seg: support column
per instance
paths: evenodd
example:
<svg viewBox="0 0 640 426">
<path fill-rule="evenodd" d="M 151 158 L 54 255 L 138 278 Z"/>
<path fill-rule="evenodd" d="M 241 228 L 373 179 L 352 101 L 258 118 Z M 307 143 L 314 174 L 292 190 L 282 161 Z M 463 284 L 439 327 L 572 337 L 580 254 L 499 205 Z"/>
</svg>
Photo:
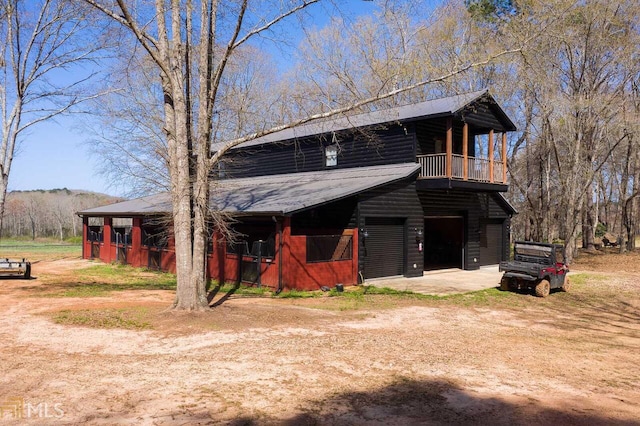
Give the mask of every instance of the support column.
<svg viewBox="0 0 640 426">
<path fill-rule="evenodd" d="M 449 117 L 446 122 L 446 177 L 450 179 L 452 176 L 452 155 L 453 133 L 453 118 Z"/>
<path fill-rule="evenodd" d="M 130 257 L 129 262 L 132 266 L 139 267 L 148 266 L 142 262 L 142 218 L 138 217 L 133 217 L 132 222 L 131 236 Z"/>
<path fill-rule="evenodd" d="M 282 273 L 282 288 L 292 288 L 294 279 L 288 267 L 291 256 L 291 245 L 290 247 L 291 239 L 291 217 L 288 216 L 283 218 L 282 223 L 282 242 L 281 244 L 282 250 L 281 254 L 282 258 L 279 262 L 279 264 L 282 268 L 281 275 Z"/>
<path fill-rule="evenodd" d="M 462 137 L 463 137 L 462 145 L 463 153 L 463 178 L 465 181 L 468 180 L 468 139 L 469 141 L 468 134 L 469 130 L 468 127 L 468 123 L 465 122 L 463 126 L 463 133 Z"/>
<path fill-rule="evenodd" d="M 360 241 L 359 228 L 355 227 L 357 228 L 353 228 L 352 243 L 352 269 L 353 273 L 352 278 L 353 276 L 352 283 L 355 284 L 360 284 L 359 281 L 358 273 L 359 257 L 358 257 Z"/>
<path fill-rule="evenodd" d="M 103 230 L 103 240 L 102 245 L 100 251 L 100 257 L 102 261 L 106 263 L 110 263 L 112 259 L 111 253 L 112 249 L 111 239 L 112 221 L 112 217 L 104 217 Z"/>
<path fill-rule="evenodd" d="M 82 259 L 86 259 L 90 258 L 91 248 L 91 244 L 88 240 L 88 217 L 83 215 L 82 220 Z"/>
<path fill-rule="evenodd" d="M 489 142 L 488 140 L 489 145 L 488 149 L 489 165 L 489 182 L 493 183 L 494 181 L 494 131 L 492 128 L 489 133 Z"/>
<path fill-rule="evenodd" d="M 502 160 L 503 164 L 502 175 L 502 183 L 506 184 L 507 180 L 507 139 L 506 132 L 502 132 Z"/>
</svg>

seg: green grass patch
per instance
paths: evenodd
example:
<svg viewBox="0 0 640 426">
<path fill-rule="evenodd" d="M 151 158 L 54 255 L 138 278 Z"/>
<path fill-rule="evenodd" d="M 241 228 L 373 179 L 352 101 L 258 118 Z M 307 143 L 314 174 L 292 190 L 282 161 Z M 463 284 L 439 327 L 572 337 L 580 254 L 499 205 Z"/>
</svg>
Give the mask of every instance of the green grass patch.
<svg viewBox="0 0 640 426">
<path fill-rule="evenodd" d="M 462 306 L 481 306 L 485 307 L 505 304 L 506 301 L 511 308 L 523 301 L 523 295 L 512 291 L 502 291 L 496 288 L 488 289 L 465 293 L 448 295 L 439 297 L 439 298 L 447 303 Z"/>
<path fill-rule="evenodd" d="M 436 299 L 440 296 L 426 295 L 422 294 L 413 292 L 408 290 L 398 290 L 386 287 L 366 286 L 361 287 L 363 294 L 372 295 L 384 295 L 400 297 L 418 299 Z"/>
<path fill-rule="evenodd" d="M 78 243 L 71 243 L 47 239 L 43 240 L 8 239 L 3 239 L 0 243 L 0 258 L 8 258 L 19 259 L 24 258 L 32 262 L 40 260 L 52 260 L 64 258 L 75 257 L 80 258 L 82 254 L 82 246 Z"/>
<path fill-rule="evenodd" d="M 113 264 L 98 264 L 90 267 L 76 270 L 72 272 L 73 279 L 67 279 L 63 282 L 56 282 L 49 285 L 49 291 L 37 296 L 44 297 L 99 297 L 106 296 L 115 291 L 138 290 L 176 290 L 176 278 L 173 274 L 136 268 L 127 265 Z"/>
<path fill-rule="evenodd" d="M 74 271 L 74 275 L 81 281 L 95 281 L 91 284 L 104 284 L 112 287 L 117 290 L 153 289 L 164 290 L 174 290 L 176 286 L 176 276 L 170 273 L 148 270 L 120 264 L 98 264 L 91 267 L 81 269 Z"/>
<path fill-rule="evenodd" d="M 315 291 L 288 290 L 290 291 L 284 291 L 279 294 L 274 296 L 275 297 L 283 299 L 295 299 L 310 298 L 321 297 L 322 293 Z"/>
<path fill-rule="evenodd" d="M 112 329 L 116 328 L 127 329 L 146 329 L 151 327 L 149 322 L 146 319 L 150 312 L 145 308 L 134 308 L 130 309 L 113 309 L 91 310 L 66 310 L 56 313 L 53 317 L 53 321 L 58 324 L 67 325 L 74 325 L 85 326 L 95 328 L 103 328 Z"/>
<path fill-rule="evenodd" d="M 507 307 L 524 306 L 526 300 L 519 294 L 511 292 L 504 292 L 495 288 L 459 294 L 441 295 L 429 295 L 417 293 L 406 290 L 397 290 L 383 287 L 367 286 L 360 286 L 340 293 L 334 289 L 325 294 L 331 298 L 335 298 L 334 303 L 318 305 L 317 308 L 343 311 L 348 310 L 355 310 L 371 308 L 393 308 L 409 303 L 417 303 L 432 306 L 452 305 L 464 307 Z"/>
<path fill-rule="evenodd" d="M 576 286 L 580 287 L 584 285 L 589 281 L 602 281 L 605 279 L 603 276 L 596 274 L 582 273 L 577 274 L 573 274 L 569 275 L 571 282 L 572 286 Z"/>
<path fill-rule="evenodd" d="M 233 283 L 226 283 L 221 286 L 217 284 L 212 285 L 209 291 L 212 291 L 221 294 L 225 294 L 229 293 L 237 295 L 252 296 L 267 296 L 271 294 L 272 290 L 267 287 L 262 287 L 242 285 L 243 284 L 238 285 Z"/>
<path fill-rule="evenodd" d="M 77 297 L 81 298 L 96 297 L 103 297 L 108 295 L 115 290 L 110 289 L 105 285 L 100 286 L 100 285 L 75 285 L 73 286 L 69 286 L 69 288 L 53 293 L 44 294 L 43 296 L 50 297 Z"/>
</svg>

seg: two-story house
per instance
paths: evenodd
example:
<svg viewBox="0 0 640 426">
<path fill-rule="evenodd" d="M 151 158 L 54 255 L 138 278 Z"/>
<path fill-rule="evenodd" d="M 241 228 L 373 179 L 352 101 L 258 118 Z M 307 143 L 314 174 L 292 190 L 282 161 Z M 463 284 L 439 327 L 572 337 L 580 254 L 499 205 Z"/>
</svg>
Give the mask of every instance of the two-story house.
<svg viewBox="0 0 640 426">
<path fill-rule="evenodd" d="M 506 167 L 506 134 L 516 127 L 486 90 L 394 108 L 307 124 L 275 133 L 238 146 L 225 156 L 212 180 L 211 208 L 233 214 L 237 241 L 230 245 L 213 229 L 208 258 L 209 277 L 221 281 L 242 281 L 275 288 L 317 289 L 323 286 L 348 285 L 379 277 L 402 276 L 410 277 L 421 276 L 425 270 L 456 268 L 471 270 L 507 259 L 509 251 L 510 218 L 516 212 L 501 194 L 508 189 Z M 175 264 L 170 228 L 166 221 L 172 205 L 167 193 L 82 211 L 84 226 L 83 257 L 173 270 Z"/>
</svg>

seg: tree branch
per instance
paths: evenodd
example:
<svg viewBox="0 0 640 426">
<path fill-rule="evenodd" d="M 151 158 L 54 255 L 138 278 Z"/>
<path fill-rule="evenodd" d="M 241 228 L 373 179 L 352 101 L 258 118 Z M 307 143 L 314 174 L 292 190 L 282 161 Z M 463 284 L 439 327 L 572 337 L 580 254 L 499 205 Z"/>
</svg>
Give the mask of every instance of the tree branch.
<svg viewBox="0 0 640 426">
<path fill-rule="evenodd" d="M 272 128 L 228 141 L 222 144 L 221 148 L 212 156 L 212 166 L 223 155 L 232 148 L 246 142 L 274 133 L 314 121 L 327 118 L 346 113 L 353 110 L 366 105 L 395 96 L 402 93 L 417 89 L 436 82 L 440 82 L 465 72 L 473 68 L 485 65 L 500 57 L 521 51 L 523 47 L 515 49 L 505 50 L 482 61 L 469 64 L 459 69 L 447 73 L 435 78 L 426 80 L 381 94 L 376 95 L 341 108 L 337 108 L 323 113 L 314 114 L 304 118 L 296 120 L 286 125 L 276 126 Z"/>
<path fill-rule="evenodd" d="M 299 5 L 292 9 L 278 16 L 262 26 L 254 29 L 250 31 L 243 37 L 235 43 L 232 47 L 234 49 L 241 45 L 251 38 L 256 35 L 267 30 L 279 22 L 286 18 L 307 7 L 312 4 L 316 3 L 321 0 L 308 0 Z"/>
<path fill-rule="evenodd" d="M 164 63 L 158 55 L 157 40 L 141 29 L 129 11 L 123 0 L 116 0 L 119 7 L 120 7 L 122 14 L 119 14 L 94 0 L 84 0 L 85 2 L 122 25 L 130 29 L 143 47 L 155 62 L 164 72 L 168 71 L 164 65 Z"/>
</svg>

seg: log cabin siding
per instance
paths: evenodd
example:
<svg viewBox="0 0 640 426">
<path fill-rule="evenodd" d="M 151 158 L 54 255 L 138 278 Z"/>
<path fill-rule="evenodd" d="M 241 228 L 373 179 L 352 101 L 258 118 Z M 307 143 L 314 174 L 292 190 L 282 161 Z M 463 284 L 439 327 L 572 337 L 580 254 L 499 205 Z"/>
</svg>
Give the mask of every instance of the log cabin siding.
<svg viewBox="0 0 640 426">
<path fill-rule="evenodd" d="M 416 150 L 416 155 L 426 155 L 440 153 L 444 153 L 445 148 L 444 143 L 446 136 L 446 119 L 437 119 L 439 120 L 420 121 L 415 123 L 414 127 L 417 141 Z M 453 121 L 453 144 L 452 148 L 454 154 L 462 154 L 463 123 L 456 120 Z M 437 153 L 435 139 L 440 138 L 443 143 L 441 150 Z M 475 156 L 474 144 L 472 142 L 469 147 L 468 156 Z M 473 140 L 473 135 L 469 134 L 469 140 Z"/>
<path fill-rule="evenodd" d="M 345 229 L 349 229 L 357 227 L 357 197 L 353 196 L 348 198 L 297 213 L 292 216 L 291 223 L 292 235 L 313 235 L 332 234 Z"/>
<path fill-rule="evenodd" d="M 500 132 L 505 131 L 505 128 L 497 116 L 498 111 L 496 111 L 494 106 L 480 102 L 476 102 L 465 108 L 462 114 L 464 121 L 477 127 L 483 129 L 493 129 Z"/>
<path fill-rule="evenodd" d="M 294 141 L 288 141 L 236 149 L 226 155 L 224 161 L 224 178 L 237 178 L 325 170 L 333 167 L 325 165 L 325 147 L 337 143 L 339 147 L 337 164 L 334 168 L 348 168 L 400 163 L 415 163 L 415 135 L 410 129 L 400 125 L 394 124 L 387 127 L 361 132 L 337 133 L 334 141 L 331 134 Z"/>
<path fill-rule="evenodd" d="M 415 230 L 423 228 L 423 210 L 415 186 L 415 181 L 411 182 L 404 181 L 374 189 L 360 196 L 357 221 L 359 229 L 365 229 L 366 217 L 389 218 L 401 218 L 405 220 L 405 241 L 404 264 L 404 275 L 408 277 L 422 276 L 424 255 L 419 252 L 415 237 Z M 365 259 L 365 252 L 363 244 L 359 244 L 359 269 L 363 271 Z"/>
</svg>

